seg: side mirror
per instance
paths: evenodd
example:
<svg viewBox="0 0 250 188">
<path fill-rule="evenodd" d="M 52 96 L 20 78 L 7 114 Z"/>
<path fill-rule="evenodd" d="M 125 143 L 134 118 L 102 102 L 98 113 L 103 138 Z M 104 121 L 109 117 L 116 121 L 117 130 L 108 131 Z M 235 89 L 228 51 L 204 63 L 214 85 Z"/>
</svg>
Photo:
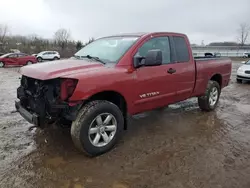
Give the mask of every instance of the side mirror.
<svg viewBox="0 0 250 188">
<path fill-rule="evenodd" d="M 160 50 L 149 50 L 146 55 L 145 60 L 145 66 L 158 66 L 162 64 L 162 51 Z"/>
<path fill-rule="evenodd" d="M 141 67 L 142 66 L 158 66 L 162 64 L 162 51 L 160 50 L 149 50 L 146 55 L 146 57 L 139 56 L 135 56 L 134 59 L 134 67 L 137 68 Z"/>
</svg>

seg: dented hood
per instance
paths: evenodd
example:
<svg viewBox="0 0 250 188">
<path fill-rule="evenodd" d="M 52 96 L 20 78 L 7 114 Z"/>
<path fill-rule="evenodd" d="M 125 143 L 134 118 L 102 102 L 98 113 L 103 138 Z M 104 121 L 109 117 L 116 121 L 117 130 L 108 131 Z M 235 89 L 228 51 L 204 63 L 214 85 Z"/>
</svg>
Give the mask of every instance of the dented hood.
<svg viewBox="0 0 250 188">
<path fill-rule="evenodd" d="M 29 77 L 42 80 L 46 80 L 61 77 L 63 77 L 67 75 L 74 74 L 82 72 L 87 72 L 96 70 L 105 69 L 105 67 L 103 64 L 86 59 L 87 60 L 81 60 L 67 59 L 65 60 L 61 60 L 42 63 L 32 64 L 34 65 L 28 65 L 21 68 L 20 71 L 21 74 Z"/>
</svg>

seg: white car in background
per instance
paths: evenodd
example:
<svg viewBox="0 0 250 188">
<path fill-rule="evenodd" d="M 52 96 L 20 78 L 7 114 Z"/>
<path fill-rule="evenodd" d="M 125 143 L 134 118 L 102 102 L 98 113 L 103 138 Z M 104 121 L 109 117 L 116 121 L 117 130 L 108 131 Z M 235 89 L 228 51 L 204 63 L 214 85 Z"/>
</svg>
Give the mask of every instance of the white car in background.
<svg viewBox="0 0 250 188">
<path fill-rule="evenodd" d="M 38 61 L 38 62 L 42 62 L 44 60 L 59 60 L 60 58 L 60 54 L 56 51 L 43 51 L 39 53 L 38 53 L 36 57 Z"/>
<path fill-rule="evenodd" d="M 236 80 L 238 83 L 242 83 L 242 81 L 250 81 L 250 60 L 249 60 L 245 62 L 244 61 L 244 65 L 242 65 L 238 68 L 237 72 L 237 76 Z"/>
</svg>

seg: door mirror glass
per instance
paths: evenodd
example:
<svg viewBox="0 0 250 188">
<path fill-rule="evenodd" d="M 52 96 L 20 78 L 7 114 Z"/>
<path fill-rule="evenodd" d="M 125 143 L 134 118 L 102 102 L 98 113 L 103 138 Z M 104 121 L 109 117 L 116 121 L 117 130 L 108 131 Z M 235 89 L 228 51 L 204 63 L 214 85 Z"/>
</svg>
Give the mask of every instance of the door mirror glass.
<svg viewBox="0 0 250 188">
<path fill-rule="evenodd" d="M 145 66 L 158 66 L 162 64 L 162 51 L 160 50 L 149 50 L 146 55 L 145 60 Z"/>
<path fill-rule="evenodd" d="M 150 50 L 147 52 L 145 57 L 139 56 L 135 56 L 134 59 L 134 67 L 137 68 L 141 67 L 142 66 L 158 66 L 162 64 L 162 51 L 157 49 L 158 50 Z"/>
</svg>

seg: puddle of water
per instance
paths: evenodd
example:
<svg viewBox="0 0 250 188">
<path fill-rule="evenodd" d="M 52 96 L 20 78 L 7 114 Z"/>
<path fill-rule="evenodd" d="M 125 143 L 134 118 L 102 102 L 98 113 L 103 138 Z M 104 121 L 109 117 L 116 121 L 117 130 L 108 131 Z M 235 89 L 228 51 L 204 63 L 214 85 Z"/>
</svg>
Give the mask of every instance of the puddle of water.
<svg viewBox="0 0 250 188">
<path fill-rule="evenodd" d="M 78 182 L 68 181 L 70 180 L 64 180 L 66 181 L 62 181 L 60 184 L 62 185 L 58 187 L 60 188 L 85 188 L 85 186 Z"/>
<path fill-rule="evenodd" d="M 45 162 L 47 167 L 51 167 L 56 168 L 67 163 L 63 158 L 64 157 L 56 157 L 48 159 L 47 158 L 46 162 Z"/>
<path fill-rule="evenodd" d="M 114 182 L 112 186 L 112 188 L 128 188 L 130 187 L 126 184 L 121 182 Z"/>
</svg>

